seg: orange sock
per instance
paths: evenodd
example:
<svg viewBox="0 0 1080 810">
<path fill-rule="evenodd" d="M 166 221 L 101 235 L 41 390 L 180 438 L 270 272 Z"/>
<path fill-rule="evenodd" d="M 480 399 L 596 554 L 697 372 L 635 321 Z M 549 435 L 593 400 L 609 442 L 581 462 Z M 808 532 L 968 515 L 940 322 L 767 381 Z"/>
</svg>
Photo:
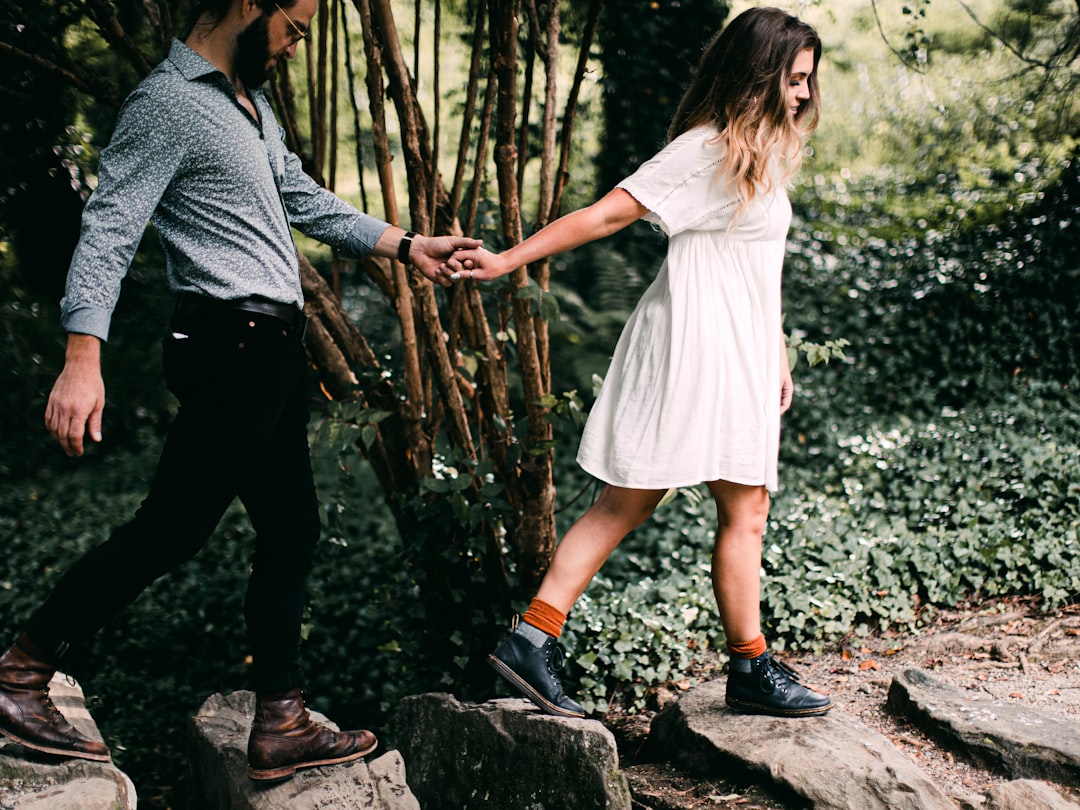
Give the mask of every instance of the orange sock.
<svg viewBox="0 0 1080 810">
<path fill-rule="evenodd" d="M 765 653 L 767 648 L 763 634 L 759 634 L 759 636 L 751 641 L 739 642 L 728 641 L 726 647 L 732 658 L 749 659 L 756 658 Z"/>
<path fill-rule="evenodd" d="M 555 638 L 559 637 L 567 616 L 556 608 L 537 598 L 533 598 L 527 610 L 522 618 L 523 621 Z"/>
</svg>

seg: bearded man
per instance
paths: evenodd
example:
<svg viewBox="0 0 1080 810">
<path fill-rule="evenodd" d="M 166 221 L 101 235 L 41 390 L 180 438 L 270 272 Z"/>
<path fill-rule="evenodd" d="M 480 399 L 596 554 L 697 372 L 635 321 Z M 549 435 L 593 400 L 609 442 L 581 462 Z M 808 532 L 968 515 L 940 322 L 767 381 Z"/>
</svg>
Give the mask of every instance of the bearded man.
<svg viewBox="0 0 1080 810">
<path fill-rule="evenodd" d="M 169 285 L 178 298 L 162 350 L 166 382 L 180 404 L 147 496 L 131 520 L 69 568 L 0 659 L 0 733 L 32 750 L 107 762 L 108 747 L 77 732 L 51 703 L 47 685 L 69 649 L 86 641 L 157 578 L 188 560 L 205 544 L 231 501 L 239 496 L 257 533 L 245 601 L 256 705 L 248 752 L 251 779 L 283 779 L 301 768 L 352 761 L 374 751 L 377 738 L 368 730 L 336 732 L 312 722 L 304 705 L 299 648 L 306 579 L 321 528 L 307 440 L 303 298 L 292 227 L 355 258 L 373 254 L 413 264 L 429 279 L 456 248 L 477 246 L 475 239 L 417 236 L 355 210 L 303 174 L 298 157 L 287 150 L 262 86 L 279 59 L 293 57 L 318 8 L 318 0 L 203 0 L 190 33 L 127 99 L 99 166 L 99 184 L 84 209 L 81 237 L 71 263 L 60 317 L 68 338 L 64 367 L 48 398 L 45 425 L 69 456 L 82 456 L 85 435 L 100 443 L 104 390 L 99 360 L 121 284 L 148 221 L 154 224 L 166 254 Z"/>
</svg>

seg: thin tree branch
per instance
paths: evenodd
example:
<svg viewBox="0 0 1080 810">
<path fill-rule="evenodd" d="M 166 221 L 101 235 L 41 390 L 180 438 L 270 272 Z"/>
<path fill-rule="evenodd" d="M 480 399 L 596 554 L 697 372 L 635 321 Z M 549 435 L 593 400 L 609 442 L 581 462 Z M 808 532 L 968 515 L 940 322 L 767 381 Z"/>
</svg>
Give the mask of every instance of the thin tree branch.
<svg viewBox="0 0 1080 810">
<path fill-rule="evenodd" d="M 24 61 L 48 74 L 60 79 L 76 89 L 113 108 L 118 108 L 123 104 L 123 99 L 111 89 L 93 81 L 80 71 L 77 72 L 61 66 L 42 57 L 13 46 L 6 42 L 0 41 L 0 53 L 6 53 Z"/>
<path fill-rule="evenodd" d="M 368 211 L 368 204 L 364 174 L 363 147 L 363 135 L 360 120 L 360 115 L 354 79 L 355 72 L 353 67 L 351 53 L 351 37 L 348 26 L 347 4 L 342 2 L 338 5 L 341 10 L 341 22 L 344 40 L 344 51 L 346 71 L 353 122 L 356 156 L 361 204 L 361 210 Z"/>
<path fill-rule="evenodd" d="M 101 32 L 106 42 L 124 56 L 142 76 L 148 75 L 153 68 L 151 61 L 144 56 L 129 36 L 119 21 L 111 4 L 104 0 L 81 0 L 76 4 L 82 7 Z"/>
<path fill-rule="evenodd" d="M 437 188 L 439 183 L 438 160 L 440 137 L 441 109 L 440 77 L 441 9 L 441 0 L 435 0 L 434 6 L 433 55 L 433 92 L 434 102 L 430 172 L 429 176 L 430 180 L 428 195 L 430 205 L 429 220 L 434 224 L 436 217 L 436 209 L 438 197 Z M 456 210 L 452 210 L 452 215 L 456 215 Z"/>
<path fill-rule="evenodd" d="M 582 35 L 582 40 L 573 80 L 564 111 L 560 143 L 560 156 L 551 203 L 551 207 L 545 216 L 548 223 L 558 217 L 561 209 L 561 197 L 569 176 L 568 172 L 569 156 L 580 91 L 587 68 L 592 43 L 595 37 L 604 0 L 591 0 L 586 25 Z"/>
<path fill-rule="evenodd" d="M 924 73 L 917 66 L 913 65 L 909 59 L 905 57 L 904 53 L 893 46 L 884 30 L 877 6 L 877 0 L 871 0 L 871 4 L 877 28 L 882 40 L 886 46 L 899 60 L 904 66 L 918 73 Z"/>
<path fill-rule="evenodd" d="M 484 3 L 477 3 L 472 43 L 472 52 L 466 94 L 466 99 L 462 119 L 461 135 L 459 140 L 457 160 L 450 198 L 450 210 L 454 215 L 458 215 L 469 146 L 471 140 L 470 136 L 475 112 L 486 17 Z M 465 229 L 465 233 L 472 233 L 471 225 Z"/>
</svg>

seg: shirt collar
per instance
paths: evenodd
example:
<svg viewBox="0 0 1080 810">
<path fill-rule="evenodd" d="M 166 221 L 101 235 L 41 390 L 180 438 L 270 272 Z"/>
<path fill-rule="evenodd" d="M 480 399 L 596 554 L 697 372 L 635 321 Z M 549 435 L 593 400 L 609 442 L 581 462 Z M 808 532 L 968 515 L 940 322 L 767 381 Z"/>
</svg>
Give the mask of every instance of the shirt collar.
<svg viewBox="0 0 1080 810">
<path fill-rule="evenodd" d="M 222 73 L 219 69 L 178 39 L 173 39 L 168 59 L 187 80 L 192 81 L 213 73 Z"/>
</svg>

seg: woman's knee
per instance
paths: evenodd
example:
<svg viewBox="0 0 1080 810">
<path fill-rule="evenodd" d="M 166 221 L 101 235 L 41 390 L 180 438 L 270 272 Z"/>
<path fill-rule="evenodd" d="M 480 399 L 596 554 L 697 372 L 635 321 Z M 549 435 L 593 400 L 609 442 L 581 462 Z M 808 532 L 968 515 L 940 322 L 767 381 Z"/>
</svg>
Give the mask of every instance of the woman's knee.
<svg viewBox="0 0 1080 810">
<path fill-rule="evenodd" d="M 718 521 L 721 529 L 733 530 L 746 533 L 763 534 L 767 523 L 770 501 L 767 489 L 763 486 L 747 486 L 722 481 L 709 483 L 709 487 L 717 506 Z"/>
<path fill-rule="evenodd" d="M 589 511 L 592 517 L 606 522 L 619 524 L 627 533 L 638 527 L 650 517 L 664 493 L 641 490 L 631 490 L 607 485 Z"/>
</svg>

